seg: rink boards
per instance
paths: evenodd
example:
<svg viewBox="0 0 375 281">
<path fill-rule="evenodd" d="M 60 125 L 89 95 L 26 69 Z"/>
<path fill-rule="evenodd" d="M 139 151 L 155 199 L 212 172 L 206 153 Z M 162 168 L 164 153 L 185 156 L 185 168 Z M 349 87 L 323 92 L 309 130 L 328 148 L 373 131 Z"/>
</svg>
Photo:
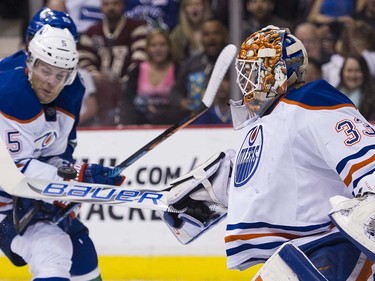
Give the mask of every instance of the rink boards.
<svg viewBox="0 0 375 281">
<path fill-rule="evenodd" d="M 90 230 L 90 234 L 95 244 L 100 257 L 100 266 L 105 280 L 249 280 L 257 268 L 241 272 L 226 269 L 225 248 L 224 244 L 225 220 L 217 226 L 192 243 L 187 245 L 180 244 L 154 211 L 149 210 L 131 209 L 126 207 L 91 205 L 84 205 L 80 213 L 81 218 Z M 165 188 L 171 179 L 186 174 L 192 168 L 205 161 L 215 153 L 230 148 L 237 147 L 236 131 L 229 127 L 190 127 L 179 131 L 142 157 L 122 173 L 126 176 L 126 183 L 129 188 L 133 188 L 157 190 Z M 75 155 L 78 160 L 86 160 L 93 163 L 101 163 L 112 166 L 121 162 L 165 130 L 166 127 L 138 127 L 125 129 L 107 130 L 78 130 L 78 144 Z M 1 256 L 0 261 L 0 280 L 27 280 L 27 268 L 15 268 Z"/>
</svg>

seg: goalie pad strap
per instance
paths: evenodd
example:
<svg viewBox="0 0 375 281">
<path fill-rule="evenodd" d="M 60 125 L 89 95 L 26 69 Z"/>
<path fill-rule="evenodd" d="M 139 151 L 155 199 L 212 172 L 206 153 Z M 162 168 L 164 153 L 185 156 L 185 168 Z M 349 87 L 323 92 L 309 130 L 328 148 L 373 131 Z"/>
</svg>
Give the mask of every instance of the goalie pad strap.
<svg viewBox="0 0 375 281">
<path fill-rule="evenodd" d="M 293 271 L 297 275 L 300 280 L 323 281 L 328 281 L 315 267 L 305 255 L 303 252 L 291 244 L 286 244 L 283 248 L 279 253 L 279 255 L 282 259 Z"/>
<path fill-rule="evenodd" d="M 201 184 L 203 185 L 205 189 L 208 193 L 210 197 L 215 203 L 219 203 L 219 204 L 221 203 L 217 197 L 216 196 L 213 190 L 213 187 L 211 183 L 208 179 L 204 179 Z"/>
<path fill-rule="evenodd" d="M 293 281 L 305 280 L 314 281 L 328 281 L 315 267 L 302 251 L 290 243 L 285 243 L 271 256 L 254 277 L 251 281 L 282 281 L 286 280 Z"/>
</svg>

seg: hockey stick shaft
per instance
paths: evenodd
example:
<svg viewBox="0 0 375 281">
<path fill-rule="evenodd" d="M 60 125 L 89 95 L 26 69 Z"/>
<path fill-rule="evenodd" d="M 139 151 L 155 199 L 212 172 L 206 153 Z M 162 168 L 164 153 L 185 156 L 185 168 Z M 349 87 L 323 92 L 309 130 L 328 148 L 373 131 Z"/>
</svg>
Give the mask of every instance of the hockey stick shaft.
<svg viewBox="0 0 375 281">
<path fill-rule="evenodd" d="M 187 126 L 209 109 L 212 104 L 217 91 L 227 71 L 237 52 L 237 48 L 233 45 L 229 44 L 221 52 L 215 64 L 203 98 L 199 108 L 193 111 L 187 116 L 167 129 L 158 136 L 145 145 L 122 162 L 115 167 L 108 175 L 110 177 L 114 177 L 118 175 L 126 168 L 139 159 L 148 152 L 154 148 L 179 130 Z"/>
<path fill-rule="evenodd" d="M 172 135 L 179 130 L 185 127 L 195 120 L 201 115 L 208 109 L 205 105 L 201 104 L 199 108 L 191 113 L 183 119 L 177 123 L 167 129 L 155 138 L 134 153 L 118 165 L 110 172 L 109 177 L 114 177 L 118 175 L 126 168 L 131 165 L 147 153 Z"/>
</svg>

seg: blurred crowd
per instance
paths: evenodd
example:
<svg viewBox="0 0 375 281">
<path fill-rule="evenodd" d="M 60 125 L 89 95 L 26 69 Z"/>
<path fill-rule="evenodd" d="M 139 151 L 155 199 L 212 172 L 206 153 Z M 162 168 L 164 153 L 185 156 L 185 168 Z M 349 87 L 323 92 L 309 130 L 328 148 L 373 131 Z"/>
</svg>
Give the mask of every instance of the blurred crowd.
<svg viewBox="0 0 375 281">
<path fill-rule="evenodd" d="M 51 9 L 66 11 L 74 20 L 80 36 L 78 44 L 80 55 L 79 72 L 87 89 L 81 111 L 80 126 L 113 126 L 150 124 L 157 125 L 165 125 L 174 124 L 199 106 L 214 64 L 220 52 L 232 40 L 228 34 L 230 18 L 228 5 L 233 1 L 224 0 L 59 0 L 48 0 L 43 4 Z M 367 120 L 375 120 L 375 95 L 374 86 L 375 64 L 375 0 L 233 0 L 241 2 L 242 9 L 240 30 L 242 43 L 251 33 L 270 24 L 289 28 L 305 45 L 309 58 L 309 64 L 306 74 L 306 83 L 322 78 L 348 95 Z M 231 96 L 230 77 L 229 72 L 223 80 L 213 105 L 209 111 L 196 120 L 194 124 L 231 124 L 230 108 L 227 104 Z"/>
</svg>

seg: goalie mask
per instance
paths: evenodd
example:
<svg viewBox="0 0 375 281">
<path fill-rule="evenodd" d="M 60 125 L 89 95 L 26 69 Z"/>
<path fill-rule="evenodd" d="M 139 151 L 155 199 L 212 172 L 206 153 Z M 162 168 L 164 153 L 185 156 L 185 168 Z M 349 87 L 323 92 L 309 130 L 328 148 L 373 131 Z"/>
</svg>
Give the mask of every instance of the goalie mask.
<svg viewBox="0 0 375 281">
<path fill-rule="evenodd" d="M 243 127 L 245 121 L 251 119 L 261 117 L 270 106 L 282 95 L 286 93 L 288 88 L 292 88 L 304 82 L 304 75 L 308 62 L 306 50 L 300 40 L 291 34 L 288 29 L 283 29 L 273 26 L 268 26 L 254 33 L 245 40 L 242 44 L 235 65 L 237 76 L 237 82 L 243 95 L 243 99 L 237 102 L 231 101 L 231 105 L 234 129 L 238 129 Z"/>
</svg>

